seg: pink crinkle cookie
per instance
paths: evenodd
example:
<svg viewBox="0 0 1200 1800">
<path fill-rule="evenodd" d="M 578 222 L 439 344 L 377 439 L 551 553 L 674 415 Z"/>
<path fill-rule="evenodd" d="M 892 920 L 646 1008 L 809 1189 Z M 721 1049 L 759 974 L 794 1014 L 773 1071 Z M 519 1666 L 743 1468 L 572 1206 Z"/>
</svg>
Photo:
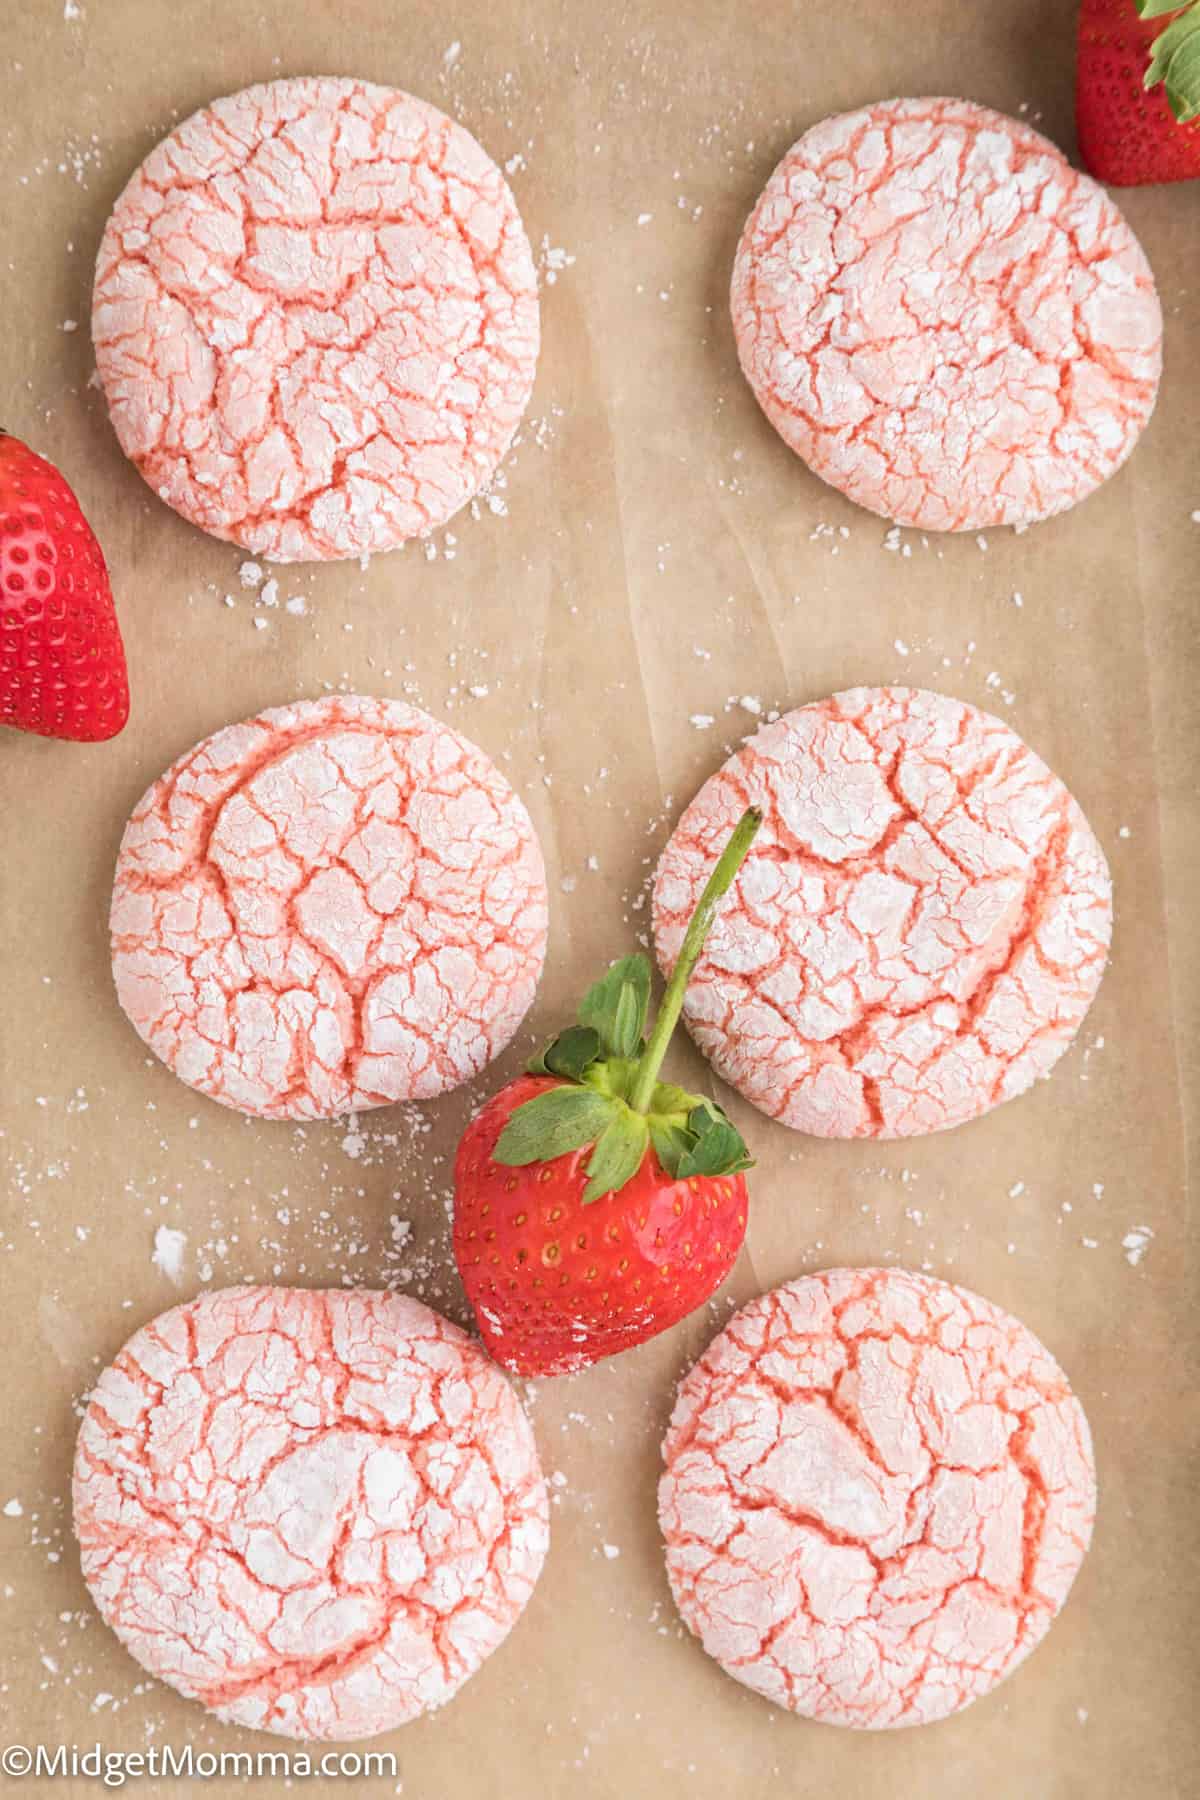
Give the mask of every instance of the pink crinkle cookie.
<svg viewBox="0 0 1200 1800">
<path fill-rule="evenodd" d="M 543 964 L 547 937 L 547 893 L 542 855 L 527 811 L 496 767 L 468 740 L 407 703 L 338 695 L 274 709 L 214 734 L 174 764 L 143 796 L 126 827 L 117 862 L 111 916 L 114 974 L 119 1000 L 145 1042 L 183 1081 L 229 1106 L 263 1117 L 301 1119 L 438 1095 L 475 1075 L 511 1040 L 531 1003 Z"/>
<path fill-rule="evenodd" d="M 393 1729 L 448 1701 L 501 1643 L 520 1616 L 541 1571 L 548 1541 L 548 1502 L 531 1428 L 507 1380 L 466 1334 L 415 1299 L 391 1293 L 243 1287 L 208 1293 L 157 1318 L 134 1335 L 96 1385 L 79 1433 L 74 1466 L 74 1516 L 85 1578 L 102 1617 L 142 1666 L 227 1721 L 309 1740 L 357 1738 Z"/>
<path fill-rule="evenodd" d="M 916 689 L 862 687 L 794 711 L 760 729 L 702 788 L 681 819 L 659 862 L 652 899 L 656 947 L 664 971 L 674 966 L 686 924 L 723 842 L 746 805 L 760 806 L 765 822 L 715 924 L 683 1004 L 687 1026 L 720 1075 L 760 1109 L 796 1129 L 824 1137 L 900 1138 L 944 1129 L 977 1117 L 1046 1075 L 1070 1043 L 1100 985 L 1111 935 L 1111 884 L 1103 853 L 1068 789 L 1004 722 L 963 702 Z"/>
<path fill-rule="evenodd" d="M 742 367 L 759 403 L 782 437 L 823 479 L 865 508 L 910 527 L 959 530 L 1033 522 L 1075 505 L 1112 474 L 1128 456 L 1153 410 L 1161 367 L 1162 317 L 1153 277 L 1137 240 L 1105 190 L 1070 166 L 1056 146 L 1021 122 L 960 99 L 893 100 L 826 120 L 806 133 L 777 166 L 744 229 L 732 275 L 732 317 Z"/>
<path fill-rule="evenodd" d="M 1042 1639 L 1064 1603 L 1090 1542 L 1097 1496 L 1088 1422 L 1061 1369 L 1027 1327 L 977 1295 L 923 1275 L 892 1269 L 838 1270 L 794 1281 L 751 1302 L 718 1336 L 681 1385 L 666 1441 L 658 1502 L 669 1578 L 683 1620 L 727 1672 L 780 1706 L 821 1722 L 872 1729 L 932 1722 L 957 1711 L 997 1686 Z"/>
<path fill-rule="evenodd" d="M 254 86 L 196 113 L 154 149 L 118 199 L 98 255 L 92 324 L 98 370 L 122 447 L 157 493 L 181 515 L 214 535 L 276 560 L 331 560 L 387 550 L 443 524 L 490 479 L 514 435 L 532 389 L 539 339 L 536 273 L 515 202 L 498 168 L 466 130 L 432 106 L 400 91 L 344 79 L 303 77 Z"/>
</svg>

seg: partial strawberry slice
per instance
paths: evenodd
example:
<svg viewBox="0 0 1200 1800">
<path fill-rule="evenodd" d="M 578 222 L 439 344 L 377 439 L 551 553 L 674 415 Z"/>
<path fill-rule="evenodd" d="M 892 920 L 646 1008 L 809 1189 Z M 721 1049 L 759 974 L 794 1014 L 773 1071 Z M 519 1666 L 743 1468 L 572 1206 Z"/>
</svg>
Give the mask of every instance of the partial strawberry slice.
<svg viewBox="0 0 1200 1800">
<path fill-rule="evenodd" d="M 1083 0 L 1079 13 L 1076 103 L 1077 131 L 1081 157 L 1093 176 L 1114 185 L 1141 185 L 1200 178 L 1200 0 L 1180 7 L 1179 0 Z"/>
<path fill-rule="evenodd" d="M 0 432 L 0 723 L 41 735 L 78 741 L 101 741 L 117 735 L 128 721 L 129 699 L 125 657 L 103 553 L 63 475 L 16 438 Z"/>
<path fill-rule="evenodd" d="M 648 1043 L 644 1038 L 651 988 L 650 962 L 641 954 L 623 958 L 588 992 L 572 1025 L 471 1121 L 460 1143 L 455 1169 L 454 1247 L 460 1273 L 487 1347 L 505 1368 L 527 1376 L 566 1373 L 642 1342 L 683 1318 L 710 1297 L 735 1262 L 746 1230 L 747 1196 L 743 1171 L 753 1164 L 741 1137 L 717 1103 L 659 1080 L 660 1069 L 682 1005 L 683 994 L 720 901 L 734 880 L 762 820 L 751 808 L 733 831 L 693 915 Z"/>
</svg>

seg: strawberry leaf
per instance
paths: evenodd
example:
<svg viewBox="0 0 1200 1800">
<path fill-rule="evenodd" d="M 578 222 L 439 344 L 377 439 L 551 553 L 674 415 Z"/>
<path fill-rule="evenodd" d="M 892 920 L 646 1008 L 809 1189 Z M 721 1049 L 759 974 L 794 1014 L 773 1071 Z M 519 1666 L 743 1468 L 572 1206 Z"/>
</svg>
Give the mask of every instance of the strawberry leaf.
<svg viewBox="0 0 1200 1800">
<path fill-rule="evenodd" d="M 1200 12 L 1192 10 L 1175 18 L 1154 40 L 1144 82 L 1147 87 L 1154 85 L 1168 75 L 1170 66 L 1176 53 L 1200 28 Z"/>
<path fill-rule="evenodd" d="M 657 1106 L 649 1116 L 651 1139 L 659 1161 L 667 1172 L 676 1179 L 735 1173 L 753 1166 L 753 1161 L 742 1138 L 719 1106 L 707 1098 L 688 1095 L 681 1090 L 667 1088 L 660 1084 L 655 1097 L 681 1101 L 683 1105 Z"/>
<path fill-rule="evenodd" d="M 587 1205 L 622 1187 L 636 1174 L 642 1163 L 649 1145 L 649 1125 L 646 1117 L 622 1106 L 611 1119 L 597 1141 L 587 1168 L 589 1179 L 582 1196 L 582 1204 Z"/>
<path fill-rule="evenodd" d="M 600 1056 L 600 1041 L 598 1033 L 589 1026 L 572 1026 L 565 1030 L 525 1066 L 528 1073 L 557 1075 L 574 1082 L 580 1082 L 586 1070 Z"/>
<path fill-rule="evenodd" d="M 674 1177 L 678 1177 L 680 1164 L 684 1156 L 690 1152 L 694 1143 L 694 1135 L 676 1123 L 651 1116 L 649 1122 L 651 1140 L 656 1154 L 664 1169 Z"/>
<path fill-rule="evenodd" d="M 688 1116 L 698 1103 L 697 1096 L 675 1085 L 660 1082 L 655 1085 L 651 1099 L 650 1110 L 651 1115 L 678 1115 L 676 1122 L 681 1124 L 686 1123 Z"/>
<path fill-rule="evenodd" d="M 1174 18 L 1154 40 L 1143 82 L 1148 91 L 1163 82 L 1167 98 L 1178 122 L 1187 123 L 1200 116 L 1200 6 L 1193 4 Z M 1142 18 L 1149 19 L 1177 10 L 1177 6 L 1160 4 L 1160 0 L 1140 0 L 1139 11 Z"/>
<path fill-rule="evenodd" d="M 650 998 L 651 976 L 648 958 L 639 953 L 626 957 L 613 964 L 605 975 L 588 992 L 578 1010 L 579 1023 L 598 1032 L 605 1056 L 630 1058 L 640 1054 Z"/>
<path fill-rule="evenodd" d="M 730 1122 L 698 1108 L 689 1121 L 689 1126 L 695 1133 L 694 1146 L 679 1160 L 678 1175 L 681 1179 L 696 1176 L 713 1176 L 735 1172 L 753 1166 L 744 1142 Z"/>
<path fill-rule="evenodd" d="M 550 1160 L 595 1142 L 617 1115 L 618 1103 L 586 1087 L 564 1086 L 538 1095 L 515 1110 L 507 1122 L 493 1153 L 493 1160 L 500 1165 L 519 1167 Z"/>
<path fill-rule="evenodd" d="M 1197 15 L 1191 34 L 1173 53 L 1165 73 L 1165 86 L 1168 99 L 1177 120 L 1181 123 L 1189 123 L 1200 114 L 1200 15 Z"/>
<path fill-rule="evenodd" d="M 1140 17 L 1144 20 L 1152 19 L 1179 10 L 1181 0 L 1136 0 L 1137 8 Z"/>
</svg>

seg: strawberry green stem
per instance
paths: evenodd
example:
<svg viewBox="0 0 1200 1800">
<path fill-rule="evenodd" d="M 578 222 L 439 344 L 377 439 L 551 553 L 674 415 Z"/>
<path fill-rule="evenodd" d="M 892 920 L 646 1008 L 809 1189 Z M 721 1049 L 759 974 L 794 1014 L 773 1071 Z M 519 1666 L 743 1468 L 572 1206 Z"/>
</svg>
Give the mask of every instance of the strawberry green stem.
<svg viewBox="0 0 1200 1800">
<path fill-rule="evenodd" d="M 730 836 L 707 883 L 687 927 L 680 952 L 630 1091 L 628 1104 L 634 1112 L 648 1113 L 658 1076 L 682 1008 L 685 991 L 702 950 L 719 904 L 734 880 L 762 823 L 762 812 L 754 807 L 747 809 Z"/>
</svg>

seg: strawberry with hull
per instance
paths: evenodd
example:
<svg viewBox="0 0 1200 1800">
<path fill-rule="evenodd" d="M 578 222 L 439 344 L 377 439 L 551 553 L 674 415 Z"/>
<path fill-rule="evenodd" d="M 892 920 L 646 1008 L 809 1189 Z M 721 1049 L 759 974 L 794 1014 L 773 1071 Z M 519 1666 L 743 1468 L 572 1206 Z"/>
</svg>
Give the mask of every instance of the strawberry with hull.
<svg viewBox="0 0 1200 1800">
<path fill-rule="evenodd" d="M 502 1367 L 526 1376 L 568 1373 L 631 1347 L 676 1323 L 708 1299 L 733 1267 L 746 1232 L 748 1151 L 739 1134 L 715 1102 L 658 1079 L 686 986 L 720 901 L 732 883 L 762 819 L 752 808 L 733 831 L 696 909 L 652 1031 L 645 1039 L 651 980 L 648 960 L 639 954 L 619 960 L 585 997 L 577 1020 L 470 1121 L 455 1159 L 455 1258 L 486 1345 Z"/>
<path fill-rule="evenodd" d="M 1079 12 L 1076 105 L 1077 132 L 1081 158 L 1093 177 L 1112 185 L 1135 186 L 1200 178 L 1200 0 L 1083 0 Z"/>
</svg>

